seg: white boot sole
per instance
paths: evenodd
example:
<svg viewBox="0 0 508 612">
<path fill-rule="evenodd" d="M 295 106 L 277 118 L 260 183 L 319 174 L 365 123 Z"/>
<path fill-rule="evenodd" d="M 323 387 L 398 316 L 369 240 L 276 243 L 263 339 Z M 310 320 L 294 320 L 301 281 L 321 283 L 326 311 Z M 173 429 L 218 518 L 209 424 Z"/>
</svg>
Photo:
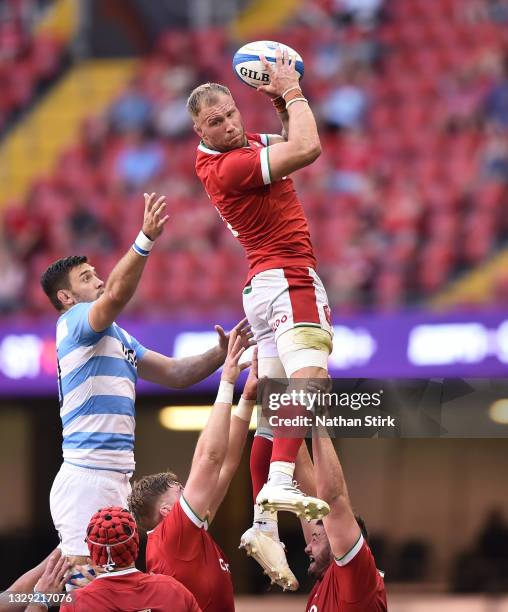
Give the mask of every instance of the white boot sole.
<svg viewBox="0 0 508 612">
<path fill-rule="evenodd" d="M 325 502 L 317 500 L 300 500 L 296 501 L 282 500 L 276 500 L 268 497 L 259 500 L 258 505 L 265 511 L 267 510 L 273 512 L 285 511 L 294 513 L 299 517 L 305 518 L 308 522 L 321 519 L 328 514 L 330 510 L 329 506 Z"/>
<path fill-rule="evenodd" d="M 263 573 L 269 577 L 271 581 L 271 585 L 276 584 L 284 591 L 288 590 L 292 591 L 296 591 L 300 585 L 296 579 L 292 580 L 287 578 L 285 579 L 282 573 L 277 571 L 271 567 L 261 554 L 256 545 L 242 539 L 239 548 L 245 550 L 246 554 L 254 559 L 263 569 Z"/>
</svg>

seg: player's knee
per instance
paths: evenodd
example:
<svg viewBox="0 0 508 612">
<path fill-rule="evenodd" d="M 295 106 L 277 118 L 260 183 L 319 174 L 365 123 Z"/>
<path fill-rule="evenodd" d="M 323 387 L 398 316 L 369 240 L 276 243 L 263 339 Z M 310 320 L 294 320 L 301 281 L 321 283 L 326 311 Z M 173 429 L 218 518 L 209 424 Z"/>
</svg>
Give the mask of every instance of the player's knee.
<svg viewBox="0 0 508 612">
<path fill-rule="evenodd" d="M 320 328 L 308 326 L 290 329 L 279 336 L 277 343 L 278 352 L 287 376 L 290 377 L 297 371 L 309 368 L 305 373 L 308 377 L 320 377 L 319 370 L 327 371 L 327 364 L 329 355 L 332 350 L 332 339 L 330 334 L 326 331 Z"/>
</svg>

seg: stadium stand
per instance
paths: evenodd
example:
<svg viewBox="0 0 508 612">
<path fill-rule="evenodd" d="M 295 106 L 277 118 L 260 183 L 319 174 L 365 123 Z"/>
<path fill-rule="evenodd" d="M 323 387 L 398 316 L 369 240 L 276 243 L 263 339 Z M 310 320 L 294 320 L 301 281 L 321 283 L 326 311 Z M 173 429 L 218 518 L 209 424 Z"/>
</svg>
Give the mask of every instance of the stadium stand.
<svg viewBox="0 0 508 612">
<path fill-rule="evenodd" d="M 6 127 L 28 107 L 38 93 L 54 79 L 65 63 L 66 40 L 56 32 L 49 28 L 39 30 L 37 26 L 43 12 L 51 2 L 28 2 L 24 0 L 6 0 L 0 4 L 0 85 L 2 92 L 0 99 L 0 131 Z"/>
<path fill-rule="evenodd" d="M 508 237 L 508 221 L 503 213 L 508 175 L 508 32 L 503 4 L 477 0 L 394 0 L 389 3 L 371 2 L 369 12 L 360 11 L 353 0 L 340 4 L 323 0 L 305 5 L 284 30 L 269 34 L 299 50 L 307 63 L 303 86 L 320 120 L 324 153 L 316 163 L 296 176 L 298 191 L 308 214 L 322 276 L 336 313 L 373 306 L 389 310 L 436 295 L 456 276 L 486 261 Z M 266 102 L 236 80 L 228 64 L 236 43 L 229 40 L 224 29 L 193 32 L 171 30 L 160 36 L 151 55 L 142 61 L 136 76 L 104 115 L 88 117 L 75 144 L 61 153 L 56 169 L 35 181 L 26 200 L 3 210 L 6 243 L 4 258 L 15 268 L 21 262 L 28 267 L 25 286 L 16 280 L 7 309 L 39 314 L 49 309 L 37 285 L 38 273 L 50 260 L 69 252 L 86 251 L 105 275 L 121 251 L 127 248 L 140 221 L 135 202 L 143 190 L 167 192 L 172 225 L 163 245 L 152 255 L 158 262 L 150 267 L 130 311 L 192 316 L 236 314 L 240 310 L 239 291 L 246 272 L 236 244 L 226 232 L 194 176 L 195 137 L 185 110 L 185 97 L 196 83 L 214 79 L 229 84 L 243 113 L 247 129 L 277 130 L 277 121 Z M 204 37 L 209 48 L 206 54 L 198 53 Z"/>
</svg>

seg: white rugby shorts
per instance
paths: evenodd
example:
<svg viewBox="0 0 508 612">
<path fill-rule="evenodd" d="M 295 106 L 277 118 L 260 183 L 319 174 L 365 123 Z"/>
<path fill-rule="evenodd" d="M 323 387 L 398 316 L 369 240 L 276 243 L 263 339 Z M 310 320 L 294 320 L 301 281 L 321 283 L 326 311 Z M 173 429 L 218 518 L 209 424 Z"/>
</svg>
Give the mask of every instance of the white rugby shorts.
<svg viewBox="0 0 508 612">
<path fill-rule="evenodd" d="M 243 306 L 258 346 L 258 358 L 278 357 L 277 341 L 284 332 L 297 327 L 313 327 L 320 328 L 333 335 L 330 312 L 326 291 L 320 278 L 311 267 L 293 267 L 266 270 L 254 276 L 249 284 L 243 289 Z"/>
<path fill-rule="evenodd" d="M 131 473 L 127 474 L 106 470 L 98 470 L 80 467 L 64 462 L 56 476 L 50 492 L 50 509 L 53 521 L 61 541 L 60 547 L 63 554 L 74 556 L 89 556 L 89 551 L 85 540 L 87 527 L 91 517 L 98 509 L 107 506 L 116 506 L 127 507 L 127 498 L 131 491 L 130 479 Z"/>
</svg>

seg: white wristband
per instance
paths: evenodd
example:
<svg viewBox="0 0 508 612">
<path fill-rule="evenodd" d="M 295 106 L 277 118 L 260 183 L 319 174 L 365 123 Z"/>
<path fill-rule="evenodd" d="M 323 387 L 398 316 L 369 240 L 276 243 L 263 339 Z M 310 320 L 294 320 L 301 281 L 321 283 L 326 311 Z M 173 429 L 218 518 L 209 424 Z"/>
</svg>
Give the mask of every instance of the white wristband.
<svg viewBox="0 0 508 612">
<path fill-rule="evenodd" d="M 287 103 L 286 104 L 286 112 L 291 105 L 292 104 L 296 102 L 301 101 L 308 103 L 308 101 L 306 98 L 302 97 L 298 97 L 291 100 Z"/>
<path fill-rule="evenodd" d="M 232 404 L 233 400 L 234 385 L 227 381 L 221 379 L 215 403 Z"/>
<path fill-rule="evenodd" d="M 149 238 L 145 235 L 143 231 L 140 231 L 135 241 L 132 246 L 133 250 L 137 253 L 142 256 L 148 256 L 154 245 L 154 241 Z"/>
<path fill-rule="evenodd" d="M 250 423 L 252 415 L 252 412 L 256 404 L 256 400 L 248 400 L 243 398 L 242 396 L 236 408 L 231 413 L 240 419 Z"/>
</svg>

